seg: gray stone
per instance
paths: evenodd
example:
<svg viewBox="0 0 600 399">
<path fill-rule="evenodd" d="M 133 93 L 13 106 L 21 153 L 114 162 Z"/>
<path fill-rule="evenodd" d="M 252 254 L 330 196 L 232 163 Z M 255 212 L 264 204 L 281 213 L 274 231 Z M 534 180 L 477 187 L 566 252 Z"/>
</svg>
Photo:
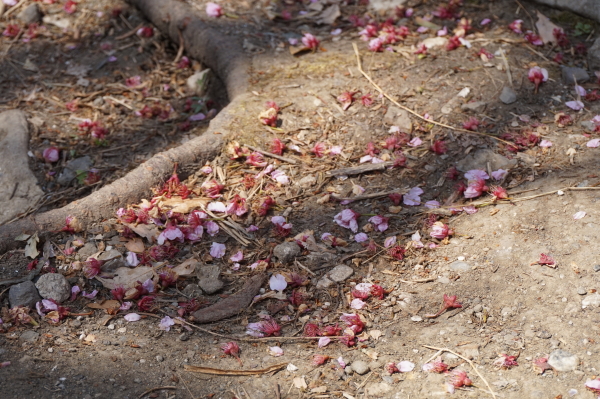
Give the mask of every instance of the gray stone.
<svg viewBox="0 0 600 399">
<path fill-rule="evenodd" d="M 342 282 L 344 281 L 351 276 L 354 272 L 354 270 L 350 267 L 346 265 L 342 264 L 335 266 L 328 274 L 329 277 L 332 281 L 337 282 Z"/>
<path fill-rule="evenodd" d="M 297 182 L 296 184 L 303 188 L 308 188 L 315 184 L 317 182 L 317 178 L 315 176 L 311 175 L 307 175 L 298 181 Z"/>
<path fill-rule="evenodd" d="M 410 133 L 412 130 L 412 122 L 408 112 L 395 106 L 390 106 L 384 116 L 384 123 L 388 125 L 395 126 L 399 127 L 400 131 Z"/>
<path fill-rule="evenodd" d="M 562 67 L 562 79 L 564 83 L 568 85 L 572 85 L 576 83 L 580 84 L 589 80 L 589 76 L 586 70 L 576 67 Z"/>
<path fill-rule="evenodd" d="M 357 360 L 357 361 L 352 362 L 351 366 L 353 371 L 360 375 L 364 375 L 366 373 L 370 370 L 369 366 L 366 362 L 361 360 Z"/>
<path fill-rule="evenodd" d="M 461 108 L 464 111 L 471 111 L 479 113 L 484 111 L 487 105 L 485 102 L 481 101 L 476 101 L 474 102 L 470 102 L 462 105 Z"/>
<path fill-rule="evenodd" d="M 26 330 L 20 335 L 19 339 L 24 341 L 31 342 L 31 343 L 36 342 L 39 337 L 40 334 L 38 332 L 31 330 Z"/>
<path fill-rule="evenodd" d="M 36 302 L 41 301 L 41 298 L 33 282 L 29 281 L 24 282 L 11 286 L 9 292 L 9 301 L 11 307 L 20 306 L 25 306 L 34 309 Z"/>
<path fill-rule="evenodd" d="M 562 372 L 572 371 L 576 369 L 579 363 L 579 360 L 577 356 L 568 352 L 564 350 L 554 350 L 550 355 L 548 359 L 548 364 L 556 370 Z"/>
<path fill-rule="evenodd" d="M 89 171 L 92 165 L 92 159 L 88 156 L 78 158 L 74 159 L 68 162 L 63 170 L 59 175 L 57 179 L 57 183 L 61 185 L 65 186 L 70 184 L 77 178 L 78 174 L 84 173 Z"/>
<path fill-rule="evenodd" d="M 505 86 L 503 89 L 501 94 L 499 98 L 504 104 L 511 104 L 517 101 L 517 94 L 511 87 Z"/>
<path fill-rule="evenodd" d="M 323 289 L 331 287 L 334 283 L 326 276 L 323 276 L 317 283 L 316 289 Z"/>
<path fill-rule="evenodd" d="M 385 382 L 372 382 L 365 387 L 365 393 L 371 397 L 382 397 L 394 390 L 393 386 Z"/>
<path fill-rule="evenodd" d="M 552 336 L 552 334 L 545 330 L 541 330 L 536 333 L 536 336 L 541 339 L 550 339 Z"/>
<path fill-rule="evenodd" d="M 17 15 L 17 19 L 21 22 L 27 25 L 40 22 L 42 18 L 42 14 L 39 7 L 38 3 L 33 3 L 28 6 L 21 11 Z"/>
<path fill-rule="evenodd" d="M 164 357 L 160 355 L 157 355 L 156 358 L 157 362 L 162 362 L 164 361 Z"/>
<path fill-rule="evenodd" d="M 196 284 L 188 284 L 182 291 L 182 293 L 186 296 L 191 298 L 195 298 L 200 297 L 203 293 L 202 289 Z"/>
<path fill-rule="evenodd" d="M 468 344 L 461 347 L 460 350 L 460 354 L 461 354 L 465 357 L 471 360 L 478 358 L 480 355 L 479 349 L 479 345 L 475 343 L 471 343 L 473 344 Z"/>
<path fill-rule="evenodd" d="M 583 287 L 581 287 L 581 286 L 577 288 L 577 294 L 581 295 L 585 295 L 587 294 L 587 290 Z"/>
<path fill-rule="evenodd" d="M 595 129 L 596 124 L 594 122 L 587 120 L 583 121 L 581 121 L 580 124 L 585 130 L 590 131 L 594 131 Z"/>
<path fill-rule="evenodd" d="M 450 283 L 450 279 L 448 277 L 442 276 L 438 276 L 437 282 L 443 284 L 448 284 Z"/>
<path fill-rule="evenodd" d="M 82 247 L 78 250 L 79 259 L 83 261 L 87 260 L 88 257 L 98 252 L 98 250 L 95 244 L 91 242 L 88 242 Z"/>
<path fill-rule="evenodd" d="M 596 272 L 600 271 L 600 265 L 594 265 L 593 268 L 594 272 Z"/>
<path fill-rule="evenodd" d="M 466 262 L 462 261 L 455 261 L 449 265 L 450 269 L 457 271 L 467 271 L 472 270 L 473 266 Z"/>
<path fill-rule="evenodd" d="M 202 265 L 198 270 L 198 286 L 205 292 L 209 295 L 213 294 L 220 290 L 225 285 L 219 278 L 220 270 L 219 266 L 215 265 Z"/>
<path fill-rule="evenodd" d="M 582 307 L 600 307 L 600 295 L 599 293 L 595 293 L 593 294 L 585 297 L 582 301 Z"/>
<path fill-rule="evenodd" d="M 66 301 L 71 296 L 71 287 L 66 278 L 62 274 L 54 273 L 48 273 L 41 276 L 35 285 L 43 299 L 53 299 L 59 303 Z"/>
<path fill-rule="evenodd" d="M 523 152 L 519 152 L 518 154 L 517 152 L 516 158 L 523 163 L 527 165 L 532 165 L 536 163 L 536 159 L 535 156 L 528 154 L 527 154 Z"/>
<path fill-rule="evenodd" d="M 284 242 L 274 247 L 273 254 L 281 263 L 286 264 L 291 263 L 296 257 L 300 255 L 301 250 L 299 246 L 294 242 Z"/>
<path fill-rule="evenodd" d="M 588 50 L 588 65 L 590 69 L 595 71 L 600 69 L 600 38 L 597 38 L 594 43 Z M 594 0 L 590 0 L 591 3 Z"/>
<path fill-rule="evenodd" d="M 508 170 L 517 165 L 517 161 L 514 159 L 510 160 L 502 155 L 496 153 L 492 150 L 488 149 L 481 149 L 465 157 L 457 163 L 457 169 L 463 172 L 475 169 L 487 170 L 487 166 L 488 162 L 492 171 L 500 169 Z"/>
<path fill-rule="evenodd" d="M 22 111 L 16 110 L 11 110 L 0 113 L 0 182 L 0 202 L 2 206 L 0 210 L 0 226 L 36 204 L 44 193 L 37 184 L 36 178 L 29 168 L 28 159 L 29 132 L 27 119 Z"/>
<path fill-rule="evenodd" d="M 326 252 L 311 252 L 306 258 L 306 262 L 307 266 L 312 267 L 320 267 L 332 263 L 337 260 L 338 257 L 334 254 Z"/>
</svg>

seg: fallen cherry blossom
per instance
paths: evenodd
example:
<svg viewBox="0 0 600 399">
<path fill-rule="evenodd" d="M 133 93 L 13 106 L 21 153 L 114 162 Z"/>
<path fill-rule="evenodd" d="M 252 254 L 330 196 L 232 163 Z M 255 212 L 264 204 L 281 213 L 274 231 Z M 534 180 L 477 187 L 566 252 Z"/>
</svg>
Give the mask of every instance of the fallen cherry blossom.
<svg viewBox="0 0 600 399">
<path fill-rule="evenodd" d="M 223 350 L 224 354 L 232 356 L 240 363 L 241 366 L 242 362 L 239 356 L 240 349 L 238 345 L 235 341 L 231 341 L 221 345 L 221 349 Z"/>
<path fill-rule="evenodd" d="M 274 346 L 272 347 L 268 347 L 268 353 L 272 356 L 277 357 L 285 355 L 283 349 L 278 346 Z"/>
<path fill-rule="evenodd" d="M 449 393 L 454 393 L 455 388 L 459 388 L 465 386 L 472 386 L 472 381 L 468 377 L 466 372 L 462 370 L 458 369 L 454 369 L 452 372 L 448 373 L 448 380 L 446 383 L 446 387 Z"/>
<path fill-rule="evenodd" d="M 587 147 L 592 148 L 598 148 L 596 147 L 600 146 L 600 139 L 593 139 L 589 141 L 588 141 L 586 145 Z"/>
<path fill-rule="evenodd" d="M 600 378 L 597 378 L 593 380 L 587 380 L 585 383 L 585 387 L 589 390 L 593 392 L 595 394 L 600 398 Z"/>
<path fill-rule="evenodd" d="M 448 365 L 444 363 L 441 357 L 438 357 L 436 360 L 430 363 L 427 363 L 422 366 L 422 370 L 426 372 L 444 373 L 448 371 Z"/>
<path fill-rule="evenodd" d="M 259 322 L 253 323 L 249 323 L 246 327 L 246 334 L 256 337 L 281 336 L 280 330 L 281 328 L 274 319 L 268 318 L 270 319 L 263 320 Z"/>
<path fill-rule="evenodd" d="M 419 187 L 413 187 L 408 193 L 404 194 L 403 198 L 403 202 L 405 205 L 412 206 L 416 206 L 421 204 L 421 201 L 420 196 L 424 191 Z"/>
<path fill-rule="evenodd" d="M 548 148 L 552 146 L 554 144 L 551 141 L 543 139 L 543 141 L 542 139 L 538 145 L 542 148 Z"/>
<path fill-rule="evenodd" d="M 518 366 L 517 360 L 518 356 L 510 356 L 506 354 L 499 354 L 499 357 L 492 363 L 497 367 L 503 369 L 508 369 L 513 367 Z"/>
<path fill-rule="evenodd" d="M 574 100 L 576 101 L 571 101 L 565 102 L 565 105 L 570 108 L 576 111 L 578 111 L 584 108 L 584 103 L 579 100 Z"/>
<path fill-rule="evenodd" d="M 174 320 L 170 317 L 169 316 L 165 316 L 160 322 L 159 325 L 159 329 L 162 330 L 166 331 L 170 331 L 171 325 L 172 327 L 175 323 Z"/>
<path fill-rule="evenodd" d="M 366 305 L 366 303 L 360 299 L 358 298 L 356 298 L 350 302 L 350 308 L 354 309 L 359 310 L 363 309 Z"/>
<path fill-rule="evenodd" d="M 443 223 L 438 221 L 439 222 L 435 222 L 432 226 L 432 229 L 430 233 L 430 236 L 441 240 L 445 238 L 454 234 L 453 230 L 450 229 L 449 226 Z"/>
<path fill-rule="evenodd" d="M 135 313 L 128 313 L 128 314 L 124 316 L 124 318 L 126 321 L 133 322 L 141 320 L 141 316 L 139 314 Z"/>
<path fill-rule="evenodd" d="M 534 93 L 537 93 L 539 88 L 540 84 L 547 81 L 548 79 L 548 72 L 546 69 L 535 66 L 530 69 L 528 73 L 528 78 L 531 82 L 535 84 L 535 88 Z"/>
<path fill-rule="evenodd" d="M 226 247 L 225 244 L 217 243 L 219 242 L 213 242 L 210 251 L 210 255 L 214 258 L 220 258 L 224 256 L 226 251 Z"/>
<path fill-rule="evenodd" d="M 586 212 L 584 211 L 578 211 L 573 215 L 573 219 L 576 220 L 578 220 L 584 218 L 586 216 Z"/>
<path fill-rule="evenodd" d="M 310 33 L 306 33 L 302 38 L 302 42 L 306 48 L 315 51 L 318 49 L 320 43 L 318 39 Z"/>
<path fill-rule="evenodd" d="M 331 339 L 328 337 L 321 337 L 318 342 L 318 347 L 321 348 L 325 347 L 326 346 L 330 343 L 331 343 Z"/>
<path fill-rule="evenodd" d="M 43 156 L 46 161 L 47 162 L 52 163 L 58 161 L 60 153 L 59 149 L 54 146 L 53 146 L 46 148 L 43 152 Z"/>
<path fill-rule="evenodd" d="M 206 14 L 210 17 L 217 18 L 222 16 L 223 14 L 221 6 L 215 3 L 211 2 L 210 2 L 206 4 Z"/>
<path fill-rule="evenodd" d="M 269 285 L 271 289 L 271 290 L 282 291 L 286 289 L 287 285 L 287 284 L 286 280 L 284 276 L 280 274 L 275 274 L 273 275 L 272 275 L 269 281 Z"/>
</svg>

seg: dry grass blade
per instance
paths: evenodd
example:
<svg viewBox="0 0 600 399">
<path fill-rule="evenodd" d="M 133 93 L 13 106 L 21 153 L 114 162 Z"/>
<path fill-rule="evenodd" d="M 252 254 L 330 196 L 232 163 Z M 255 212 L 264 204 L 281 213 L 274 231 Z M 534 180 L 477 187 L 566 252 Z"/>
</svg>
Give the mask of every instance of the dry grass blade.
<svg viewBox="0 0 600 399">
<path fill-rule="evenodd" d="M 488 382 L 477 369 L 473 362 L 465 357 L 447 348 L 439 348 L 427 345 L 421 345 L 426 348 L 443 352 L 447 352 L 452 354 L 462 359 L 468 363 L 474 371 L 485 384 L 489 391 L 485 391 L 488 393 L 495 399 L 496 396 Z"/>
<path fill-rule="evenodd" d="M 275 154 L 265 151 L 253 146 L 247 145 L 243 145 L 246 147 L 263 155 L 274 158 L 275 159 L 292 164 L 296 164 L 299 162 L 294 159 L 293 159 Z"/>
<path fill-rule="evenodd" d="M 409 108 L 402 105 L 395 100 L 389 95 L 379 86 L 375 83 L 371 77 L 363 70 L 361 62 L 360 56 L 357 45 L 353 42 L 353 46 L 357 60 L 357 66 L 362 75 L 384 96 L 395 105 L 417 117 L 425 122 L 429 123 L 455 131 L 460 132 L 479 135 L 487 137 L 503 142 L 507 144 L 512 145 L 513 144 L 509 142 L 494 136 L 479 132 L 472 131 L 447 125 L 446 124 L 427 119 L 422 116 Z"/>
<path fill-rule="evenodd" d="M 280 364 L 271 366 L 263 369 L 253 370 L 229 370 L 219 369 L 197 366 L 188 365 L 184 365 L 184 370 L 194 372 L 206 374 L 217 375 L 241 376 L 256 375 L 265 374 L 280 370 L 288 365 L 288 363 L 282 363 Z"/>
<path fill-rule="evenodd" d="M 144 397 L 146 395 L 154 391 L 166 389 L 177 389 L 177 387 L 175 386 L 162 386 L 158 387 L 152 388 L 146 391 L 139 396 L 138 395 L 138 399 L 140 399 Z"/>
</svg>

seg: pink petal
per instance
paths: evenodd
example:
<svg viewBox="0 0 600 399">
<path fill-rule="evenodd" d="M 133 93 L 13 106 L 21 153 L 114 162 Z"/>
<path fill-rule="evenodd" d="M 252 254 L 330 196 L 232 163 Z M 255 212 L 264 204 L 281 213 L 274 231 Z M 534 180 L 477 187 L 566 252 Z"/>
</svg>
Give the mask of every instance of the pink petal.
<svg viewBox="0 0 600 399">
<path fill-rule="evenodd" d="M 407 145 L 412 147 L 416 147 L 421 145 L 423 143 L 421 139 L 418 137 L 414 137 Z"/>
<path fill-rule="evenodd" d="M 564 104 L 575 111 L 578 111 L 584 108 L 584 104 L 580 101 L 579 100 L 575 101 L 569 101 Z"/>
<path fill-rule="evenodd" d="M 226 251 L 226 246 L 223 244 L 217 242 L 213 242 L 210 251 L 210 255 L 214 258 L 220 258 L 224 256 Z"/>
<path fill-rule="evenodd" d="M 596 147 L 600 146 L 600 139 L 593 139 L 589 141 L 588 140 L 587 147 L 594 148 L 598 148 Z"/>
<path fill-rule="evenodd" d="M 139 314 L 135 313 L 130 313 L 126 315 L 125 314 L 124 318 L 126 321 L 133 322 L 138 321 L 142 318 L 141 317 Z"/>
<path fill-rule="evenodd" d="M 390 236 L 392 237 L 387 237 L 384 243 L 384 247 L 387 248 L 391 247 L 392 246 L 396 243 L 396 236 Z"/>
<path fill-rule="evenodd" d="M 573 219 L 576 220 L 578 220 L 584 218 L 586 216 L 586 212 L 584 211 L 579 211 L 573 215 Z"/>
<path fill-rule="evenodd" d="M 159 329 L 162 330 L 166 331 L 170 331 L 170 327 L 174 325 L 175 323 L 173 319 L 168 316 L 165 316 L 161 321 L 159 324 Z"/>
<path fill-rule="evenodd" d="M 278 346 L 273 346 L 275 347 L 269 347 L 269 354 L 276 357 L 281 356 L 285 353 L 284 352 L 283 349 Z"/>
<path fill-rule="evenodd" d="M 540 147 L 543 148 L 548 148 L 552 146 L 554 144 L 551 141 L 547 140 L 543 139 L 545 140 L 541 140 L 541 142 L 539 144 Z"/>
<path fill-rule="evenodd" d="M 583 97 L 587 95 L 586 89 L 581 86 L 577 85 L 575 85 L 575 90 L 578 95 Z"/>
<path fill-rule="evenodd" d="M 274 274 L 276 275 L 272 275 L 269 281 L 269 285 L 271 289 L 272 290 L 279 291 L 283 291 L 287 287 L 287 283 L 284 276 L 280 274 Z"/>
<path fill-rule="evenodd" d="M 318 342 L 318 347 L 321 348 L 327 346 L 331 341 L 332 340 L 328 337 L 321 337 Z"/>
<path fill-rule="evenodd" d="M 356 242 L 363 242 L 368 240 L 368 235 L 365 233 L 357 233 L 354 238 Z"/>
<path fill-rule="evenodd" d="M 492 177 L 496 180 L 500 180 L 504 178 L 507 174 L 508 173 L 507 171 L 502 169 L 498 169 L 497 171 L 492 171 Z"/>
<path fill-rule="evenodd" d="M 225 213 L 226 211 L 226 207 L 224 203 L 218 201 L 214 202 L 208 203 L 207 210 L 215 212 Z"/>
<path fill-rule="evenodd" d="M 353 309 L 357 309 L 358 310 L 363 309 L 366 305 L 366 303 L 360 299 L 358 298 L 356 298 L 350 303 L 350 307 Z"/>
<path fill-rule="evenodd" d="M 129 266 L 136 267 L 139 263 L 139 261 L 136 253 L 130 251 L 127 254 L 126 260 Z"/>
<path fill-rule="evenodd" d="M 415 364 L 409 361 L 401 361 L 396 365 L 399 371 L 403 373 L 412 371 L 415 367 Z"/>
<path fill-rule="evenodd" d="M 489 178 L 488 174 L 484 171 L 482 170 L 477 169 L 473 170 L 470 170 L 464 175 L 467 180 L 485 180 L 489 179 Z"/>
<path fill-rule="evenodd" d="M 239 261 L 243 260 L 243 253 L 241 250 L 237 252 L 237 253 L 230 257 L 230 260 L 233 262 L 241 262 Z"/>
</svg>

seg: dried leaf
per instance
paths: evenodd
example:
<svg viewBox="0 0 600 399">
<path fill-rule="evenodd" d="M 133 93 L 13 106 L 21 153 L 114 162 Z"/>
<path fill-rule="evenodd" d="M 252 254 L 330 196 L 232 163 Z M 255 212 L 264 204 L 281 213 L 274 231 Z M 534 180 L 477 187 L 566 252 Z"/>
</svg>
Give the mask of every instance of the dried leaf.
<svg viewBox="0 0 600 399">
<path fill-rule="evenodd" d="M 25 256 L 32 258 L 30 259 L 34 259 L 39 255 L 39 251 L 37 249 L 37 245 L 39 241 L 39 239 L 37 233 L 36 233 L 28 239 L 27 242 L 24 253 L 25 253 Z"/>
<path fill-rule="evenodd" d="M 129 251 L 137 253 L 143 253 L 145 249 L 145 247 L 141 238 L 135 238 L 128 241 L 125 245 L 125 246 Z"/>
<path fill-rule="evenodd" d="M 194 259 L 188 259 L 179 265 L 173 268 L 172 270 L 176 272 L 178 276 L 184 276 L 193 274 L 196 269 L 199 265 L 200 267 L 200 263 L 198 260 Z"/>
<path fill-rule="evenodd" d="M 551 22 L 549 18 L 537 11 L 538 20 L 535 24 L 538 31 L 540 37 L 545 44 L 551 43 L 555 43 L 558 41 L 554 35 L 554 29 L 562 30 L 563 29 Z"/>
<path fill-rule="evenodd" d="M 184 370 L 189 371 L 207 374 L 220 375 L 251 375 L 264 374 L 276 371 L 281 369 L 287 366 L 287 363 L 283 363 L 277 365 L 271 366 L 264 369 L 252 370 L 228 370 L 211 368 L 198 366 L 188 365 L 184 365 Z"/>
<path fill-rule="evenodd" d="M 337 18 L 342 15 L 341 14 L 340 9 L 338 4 L 334 4 L 324 10 L 319 16 L 317 22 L 319 24 L 328 24 L 330 25 L 334 23 Z"/>
<path fill-rule="evenodd" d="M 95 278 L 100 281 L 106 288 L 113 289 L 119 286 L 126 288 L 133 288 L 138 280 L 142 282 L 152 277 L 154 273 L 153 268 L 148 266 L 139 266 L 135 268 L 121 267 L 116 270 L 113 279 L 108 279 L 97 277 Z"/>
<path fill-rule="evenodd" d="M 146 224 L 142 224 L 136 225 L 128 223 L 122 223 L 133 231 L 140 236 L 145 238 L 152 243 L 158 236 L 160 234 L 157 226 L 153 225 Z"/>
<path fill-rule="evenodd" d="M 24 234 L 21 234 L 16 237 L 15 236 L 15 241 L 24 241 L 28 240 L 31 236 L 31 235 L 22 233 Z"/>
<path fill-rule="evenodd" d="M 90 303 L 85 306 L 92 309 L 106 309 L 104 310 L 113 309 L 119 309 L 121 305 L 119 301 L 115 300 L 107 300 L 100 303 Z"/>
<path fill-rule="evenodd" d="M 170 207 L 173 212 L 188 214 L 193 210 L 206 206 L 210 201 L 206 198 L 201 198 L 181 199 L 181 197 L 175 196 L 171 198 L 165 199 L 160 201 L 160 207 Z"/>
<path fill-rule="evenodd" d="M 294 387 L 298 389 L 303 389 L 303 390 L 308 388 L 308 386 L 306 382 L 304 377 L 295 377 L 293 380 Z"/>
</svg>

